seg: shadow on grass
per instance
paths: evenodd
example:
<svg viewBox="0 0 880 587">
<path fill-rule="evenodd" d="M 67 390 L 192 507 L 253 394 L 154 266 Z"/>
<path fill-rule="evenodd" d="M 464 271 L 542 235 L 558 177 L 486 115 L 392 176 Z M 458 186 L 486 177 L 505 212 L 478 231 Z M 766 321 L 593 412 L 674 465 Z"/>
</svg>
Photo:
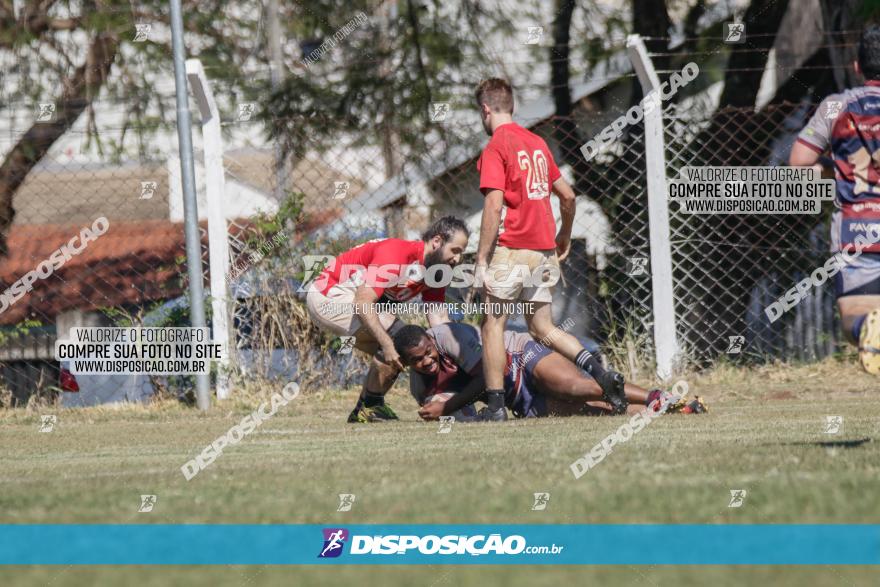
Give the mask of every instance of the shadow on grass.
<svg viewBox="0 0 880 587">
<path fill-rule="evenodd" d="M 873 438 L 860 438 L 862 439 L 850 440 L 828 441 L 794 442 L 783 444 L 793 446 L 818 446 L 828 448 L 853 448 L 861 446 L 867 443 L 873 442 Z"/>
</svg>

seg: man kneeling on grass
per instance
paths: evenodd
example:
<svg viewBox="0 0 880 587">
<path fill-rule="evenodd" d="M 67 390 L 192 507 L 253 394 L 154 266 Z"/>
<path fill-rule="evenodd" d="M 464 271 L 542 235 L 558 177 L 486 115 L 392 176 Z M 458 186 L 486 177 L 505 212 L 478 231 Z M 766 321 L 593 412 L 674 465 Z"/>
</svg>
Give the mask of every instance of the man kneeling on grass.
<svg viewBox="0 0 880 587">
<path fill-rule="evenodd" d="M 441 416 L 462 414 L 461 410 L 479 400 L 485 401 L 480 331 L 470 324 L 450 322 L 427 329 L 417 325 L 406 325 L 396 332 L 393 338 L 395 348 L 403 363 L 410 368 L 410 391 L 420 406 L 419 415 L 426 420 L 436 420 Z M 533 417 L 583 415 L 611 415 L 614 408 L 603 399 L 603 391 L 596 381 L 563 356 L 538 343 L 528 334 L 504 331 L 506 366 L 504 372 L 505 405 L 518 418 Z M 635 414 L 651 404 L 655 410 L 668 403 L 667 412 L 700 413 L 708 410 L 699 396 L 689 402 L 658 389 L 649 391 L 627 382 L 624 391 L 629 404 L 628 413 Z"/>
</svg>

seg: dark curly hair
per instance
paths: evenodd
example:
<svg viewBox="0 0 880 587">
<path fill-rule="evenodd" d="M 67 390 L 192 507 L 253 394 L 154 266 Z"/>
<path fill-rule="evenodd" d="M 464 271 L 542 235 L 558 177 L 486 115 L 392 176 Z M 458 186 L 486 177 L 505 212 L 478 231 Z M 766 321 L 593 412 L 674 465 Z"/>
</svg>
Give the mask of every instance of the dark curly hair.
<svg viewBox="0 0 880 587">
<path fill-rule="evenodd" d="M 880 26 L 876 25 L 869 25 L 862 31 L 858 51 L 858 62 L 861 70 L 866 79 L 871 80 L 876 80 L 880 79 Z"/>
<path fill-rule="evenodd" d="M 428 336 L 426 330 L 421 326 L 413 324 L 402 326 L 393 336 L 393 342 L 395 349 L 400 356 L 404 358 L 408 358 L 408 351 L 420 344 L 422 340 Z"/>
<path fill-rule="evenodd" d="M 448 242 L 456 232 L 462 232 L 469 237 L 470 233 L 466 223 L 461 219 L 451 215 L 440 218 L 431 224 L 423 234 L 422 239 L 427 242 L 435 236 L 441 236 L 444 242 Z"/>
</svg>

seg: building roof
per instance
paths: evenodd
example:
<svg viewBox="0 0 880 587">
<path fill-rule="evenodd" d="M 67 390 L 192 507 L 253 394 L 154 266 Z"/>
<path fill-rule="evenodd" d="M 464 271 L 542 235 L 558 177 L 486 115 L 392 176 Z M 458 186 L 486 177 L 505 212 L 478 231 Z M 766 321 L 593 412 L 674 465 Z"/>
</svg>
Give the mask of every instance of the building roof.
<svg viewBox="0 0 880 587">
<path fill-rule="evenodd" d="M 0 315 L 0 325 L 10 325 L 29 318 L 51 323 L 59 313 L 72 309 L 93 310 L 165 299 L 181 295 L 181 270 L 176 265 L 176 259 L 185 255 L 183 225 L 163 220 L 111 221 L 107 232 L 88 244 L 80 254 L 73 257 L 46 279 L 36 279 L 32 290 L 6 308 Z M 90 223 L 13 225 L 8 236 L 9 256 L 0 260 L 0 279 L 3 291 L 50 257 L 52 253 L 80 232 Z"/>
<path fill-rule="evenodd" d="M 424 168 L 414 167 L 409 171 L 396 175 L 377 188 L 349 200 L 347 206 L 349 212 L 356 213 L 382 208 L 403 197 L 412 186 L 435 178 L 452 169 L 478 157 L 485 141 L 479 140 L 456 146 L 441 154 Z M 624 75 L 633 71 L 625 50 L 621 50 L 605 61 L 597 65 L 591 73 L 591 79 L 573 84 L 572 89 L 572 100 L 576 102 L 604 88 Z M 514 114 L 514 121 L 527 128 L 531 128 L 552 117 L 556 111 L 552 95 L 548 93 L 517 108 Z M 482 133 L 477 124 L 473 131 Z"/>
<path fill-rule="evenodd" d="M 0 312 L 0 325 L 12 325 L 27 319 L 36 319 L 46 323 L 52 322 L 59 313 L 74 309 L 89 311 L 105 308 L 135 305 L 178 297 L 187 294 L 181 284 L 186 270 L 176 262 L 185 256 L 184 224 L 161 220 L 119 221 L 111 219 L 109 229 L 47 278 L 34 280 L 32 290 Z M 0 291 L 4 291 L 51 256 L 60 246 L 67 243 L 85 227 L 91 225 L 91 221 L 78 223 L 13 225 L 8 235 L 9 257 L 0 258 Z M 337 218 L 340 211 L 333 210 L 307 216 L 294 240 L 299 241 L 309 232 Z M 236 219 L 230 226 L 230 232 L 246 231 L 250 223 L 247 219 Z M 207 256 L 207 222 L 201 221 L 203 258 Z"/>
<path fill-rule="evenodd" d="M 14 223 L 24 225 L 71 223 L 90 223 L 97 217 L 111 214 L 121 220 L 158 220 L 168 217 L 168 175 L 164 163 L 128 163 L 116 165 L 75 162 L 67 164 L 51 162 L 39 165 L 29 173 L 25 181 L 15 194 L 13 205 L 15 212 Z M 153 197 L 141 200 L 141 182 L 155 181 L 157 185 Z"/>
</svg>

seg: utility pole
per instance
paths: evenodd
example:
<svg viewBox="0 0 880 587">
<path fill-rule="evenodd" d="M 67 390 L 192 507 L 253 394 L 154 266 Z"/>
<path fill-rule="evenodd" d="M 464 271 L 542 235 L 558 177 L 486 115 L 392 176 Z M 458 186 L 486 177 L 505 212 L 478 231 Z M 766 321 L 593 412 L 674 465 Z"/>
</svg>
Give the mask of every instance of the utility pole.
<svg viewBox="0 0 880 587">
<path fill-rule="evenodd" d="M 181 173 L 184 209 L 184 225 L 190 300 L 190 320 L 193 328 L 206 328 L 204 307 L 203 278 L 201 255 L 201 242 L 198 224 L 198 213 L 195 180 L 191 122 L 188 100 L 183 27 L 181 0 L 171 0 L 170 5 L 173 58 L 176 94 L 176 118 L 181 166 Z M 206 412 L 210 405 L 210 377 L 208 373 L 196 374 L 196 395 L 198 408 Z"/>
<path fill-rule="evenodd" d="M 277 90 L 282 78 L 283 59 L 280 21 L 278 0 L 268 0 L 267 20 L 268 24 L 268 42 L 271 62 L 270 67 L 270 76 L 272 91 Z M 280 204 L 284 200 L 287 182 L 286 163 L 281 137 L 276 137 L 274 143 L 275 185 L 273 194 L 276 202 Z"/>
</svg>

